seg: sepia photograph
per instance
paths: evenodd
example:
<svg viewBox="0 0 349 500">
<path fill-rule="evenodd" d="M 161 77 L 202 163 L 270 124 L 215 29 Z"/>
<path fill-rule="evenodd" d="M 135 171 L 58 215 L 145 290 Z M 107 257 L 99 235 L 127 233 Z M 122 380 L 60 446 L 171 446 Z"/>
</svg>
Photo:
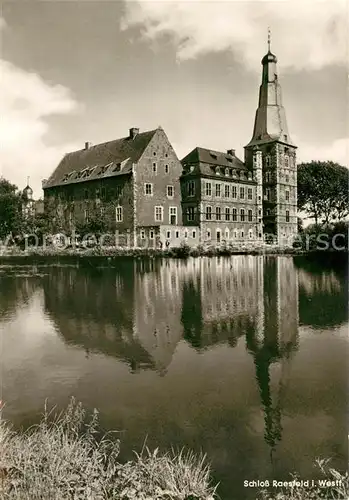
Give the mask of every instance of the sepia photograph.
<svg viewBox="0 0 349 500">
<path fill-rule="evenodd" d="M 349 308 L 348 247 L 349 223 L 349 0 L 0 0 L 0 500 L 347 500 L 349 496 Z"/>
</svg>

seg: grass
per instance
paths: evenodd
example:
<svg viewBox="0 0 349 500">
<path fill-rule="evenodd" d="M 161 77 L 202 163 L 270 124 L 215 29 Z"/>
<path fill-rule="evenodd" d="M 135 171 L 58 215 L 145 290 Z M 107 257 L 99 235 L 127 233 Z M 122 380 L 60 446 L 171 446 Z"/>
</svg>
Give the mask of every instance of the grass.
<svg viewBox="0 0 349 500">
<path fill-rule="evenodd" d="M 144 446 L 140 454 L 135 453 L 134 460 L 124 463 L 119 462 L 120 443 L 115 433 L 108 433 L 101 436 L 97 409 L 88 419 L 82 404 L 77 402 L 72 398 L 66 410 L 55 416 L 45 408 L 41 422 L 24 432 L 14 432 L 6 421 L 2 420 L 0 407 L 0 499 L 5 500 L 189 500 L 216 500 L 216 487 L 211 487 L 211 472 L 205 456 L 198 456 L 189 451 L 160 453 L 158 449 L 151 451 Z M 316 464 L 324 479 L 338 482 L 330 487 L 319 487 L 317 480 L 314 487 L 306 487 L 301 485 L 275 490 L 262 490 L 256 494 L 259 500 L 286 500 L 345 499 L 349 498 L 349 472 L 343 474 L 332 468 L 328 460 L 317 460 Z M 299 478 L 293 474 L 290 480 Z"/>
<path fill-rule="evenodd" d="M 133 500 L 214 500 L 216 489 L 210 486 L 210 469 L 206 462 L 205 456 L 198 457 L 191 452 L 184 451 L 161 454 L 157 449 L 153 451 L 144 448 L 140 454 L 135 454 L 135 459 L 123 464 L 118 461 L 120 442 L 113 433 L 99 437 L 98 413 L 96 409 L 90 418 L 86 419 L 86 413 L 81 404 L 72 399 L 66 410 L 55 417 L 46 408 L 41 423 L 22 433 L 13 432 L 7 422 L 0 420 L 0 497 L 4 500 L 100 500 L 108 499 Z"/>
</svg>

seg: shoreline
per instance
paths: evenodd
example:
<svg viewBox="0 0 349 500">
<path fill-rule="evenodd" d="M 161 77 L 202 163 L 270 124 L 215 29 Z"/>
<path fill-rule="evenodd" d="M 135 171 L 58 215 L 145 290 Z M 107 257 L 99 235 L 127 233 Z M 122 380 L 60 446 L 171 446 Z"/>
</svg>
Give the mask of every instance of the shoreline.
<svg viewBox="0 0 349 500">
<path fill-rule="evenodd" d="M 238 255 L 255 256 L 270 256 L 309 257 L 330 260 L 342 260 L 345 255 L 348 255 L 346 251 L 322 250 L 305 250 L 275 247 L 251 248 L 226 248 L 222 247 L 194 248 L 179 247 L 164 250 L 158 249 L 124 248 L 94 248 L 81 250 L 79 249 L 67 249 L 60 251 L 56 249 L 41 249 L 33 251 L 23 251 L 19 250 L 11 253 L 0 253 L 0 266 L 4 266 L 21 265 L 25 266 L 36 265 L 36 266 L 67 265 L 82 266 L 86 264 L 93 267 L 101 265 L 109 267 L 113 267 L 122 259 L 132 260 L 149 259 L 161 259 L 165 258 L 184 259 L 191 257 L 229 257 Z"/>
</svg>

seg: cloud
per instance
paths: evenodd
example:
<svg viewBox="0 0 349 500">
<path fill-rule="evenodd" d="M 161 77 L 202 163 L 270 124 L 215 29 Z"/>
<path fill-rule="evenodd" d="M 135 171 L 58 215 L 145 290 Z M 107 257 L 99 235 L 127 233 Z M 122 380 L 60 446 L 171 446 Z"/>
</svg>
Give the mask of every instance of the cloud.
<svg viewBox="0 0 349 500">
<path fill-rule="evenodd" d="M 68 151 L 76 148 L 71 144 L 63 144 L 59 146 L 48 146 L 44 141 L 51 129 L 46 119 L 54 115 L 71 113 L 76 111 L 80 108 L 69 90 L 63 86 L 45 82 L 38 74 L 25 71 L 4 60 L 0 60 L 0 113 L 1 117 L 0 124 L 0 174 L 14 183 L 22 190 L 25 186 L 27 178 L 30 175 L 30 183 L 37 197 L 41 194 L 41 182 L 43 178 L 48 177 L 63 155 Z M 0 25 L 4 23 L 0 19 Z"/>
<path fill-rule="evenodd" d="M 343 138 L 335 140 L 332 144 L 319 146 L 317 145 L 310 145 L 301 141 L 302 140 L 294 138 L 295 144 L 298 144 L 297 159 L 298 163 L 307 162 L 314 160 L 321 161 L 333 161 L 349 168 L 349 139 Z"/>
<path fill-rule="evenodd" d="M 281 66 L 297 69 L 316 69 L 333 64 L 346 65 L 347 51 L 347 13 L 345 0 L 329 0 L 325 1 L 313 0 L 279 0 L 275 1 L 247 0 L 237 1 L 233 0 L 219 1 L 182 0 L 172 1 L 167 0 L 157 1 L 126 0 L 126 8 L 120 27 L 125 30 L 136 27 L 141 28 L 142 38 L 150 42 L 156 42 L 166 35 L 174 43 L 179 61 L 197 58 L 204 54 L 228 50 L 233 52 L 236 58 L 250 69 L 258 72 L 261 56 L 266 50 L 267 27 L 270 26 L 272 31 L 272 48 L 277 54 Z"/>
</svg>

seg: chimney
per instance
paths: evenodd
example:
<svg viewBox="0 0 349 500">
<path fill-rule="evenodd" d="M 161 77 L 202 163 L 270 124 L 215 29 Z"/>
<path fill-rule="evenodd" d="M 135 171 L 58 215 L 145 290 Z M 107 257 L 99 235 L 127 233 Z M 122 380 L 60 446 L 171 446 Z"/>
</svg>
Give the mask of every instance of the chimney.
<svg viewBox="0 0 349 500">
<path fill-rule="evenodd" d="M 90 142 L 85 142 L 85 150 L 88 150 L 92 145 L 92 143 Z"/>
<path fill-rule="evenodd" d="M 235 156 L 235 149 L 229 149 L 228 151 L 227 149 L 227 154 L 232 155 L 230 156 Z"/>
<path fill-rule="evenodd" d="M 134 139 L 138 134 L 139 132 L 139 128 L 133 127 L 129 129 L 129 137 L 130 139 Z"/>
</svg>

